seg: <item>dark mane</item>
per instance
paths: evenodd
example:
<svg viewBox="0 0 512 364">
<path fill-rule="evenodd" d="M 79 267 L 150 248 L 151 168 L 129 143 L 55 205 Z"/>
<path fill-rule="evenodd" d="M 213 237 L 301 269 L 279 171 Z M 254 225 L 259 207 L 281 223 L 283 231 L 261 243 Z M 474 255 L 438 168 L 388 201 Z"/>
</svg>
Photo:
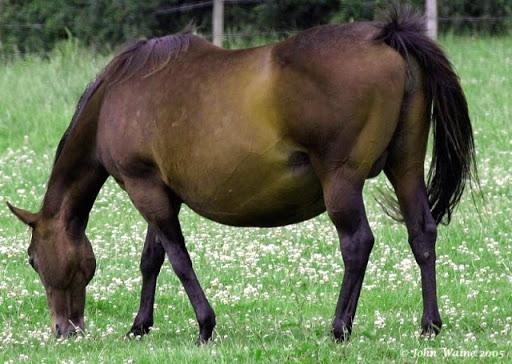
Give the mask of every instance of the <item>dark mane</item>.
<svg viewBox="0 0 512 364">
<path fill-rule="evenodd" d="M 125 46 L 109 63 L 94 81 L 90 83 L 80 98 L 70 124 L 64 133 L 58 145 L 54 161 L 55 165 L 61 153 L 67 139 L 80 117 L 82 111 L 84 107 L 100 86 L 104 83 L 108 86 L 112 86 L 118 83 L 123 82 L 135 76 L 144 77 L 148 77 L 158 72 L 163 69 L 173 60 L 188 49 L 193 35 L 192 30 L 186 30 L 182 32 L 148 40 L 139 40 Z"/>
<path fill-rule="evenodd" d="M 106 67 L 101 76 L 104 79 L 111 85 L 125 81 L 134 76 L 148 77 L 156 73 L 164 68 L 173 60 L 188 49 L 193 34 L 189 32 L 188 31 L 147 40 L 140 40 L 128 45 L 121 50 Z"/>
<path fill-rule="evenodd" d="M 63 135 L 58 145 L 55 156 L 54 161 L 54 166 L 57 161 L 64 147 L 66 141 L 70 133 L 76 124 L 78 119 L 79 119 L 82 111 L 92 96 L 100 86 L 104 82 L 100 75 L 92 82 L 88 85 L 85 91 L 81 96 L 78 103 L 75 111 L 70 123 Z"/>
</svg>

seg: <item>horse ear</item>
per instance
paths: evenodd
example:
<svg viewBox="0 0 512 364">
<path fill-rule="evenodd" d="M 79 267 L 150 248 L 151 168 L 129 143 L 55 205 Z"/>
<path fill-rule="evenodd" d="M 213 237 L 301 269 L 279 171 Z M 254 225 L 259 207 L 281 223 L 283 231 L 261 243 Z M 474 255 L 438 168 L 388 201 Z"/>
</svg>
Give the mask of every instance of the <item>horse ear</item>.
<svg viewBox="0 0 512 364">
<path fill-rule="evenodd" d="M 6 202 L 8 207 L 10 210 L 19 220 L 33 228 L 34 227 L 37 220 L 37 214 L 32 213 L 28 211 L 18 208 L 12 205 L 8 202 Z"/>
</svg>

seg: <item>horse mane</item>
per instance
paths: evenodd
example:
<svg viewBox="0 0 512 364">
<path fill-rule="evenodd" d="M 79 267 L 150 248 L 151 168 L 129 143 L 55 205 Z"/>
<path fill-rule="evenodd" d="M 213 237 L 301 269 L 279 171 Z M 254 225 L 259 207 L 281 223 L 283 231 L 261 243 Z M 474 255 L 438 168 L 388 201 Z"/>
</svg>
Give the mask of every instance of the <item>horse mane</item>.
<svg viewBox="0 0 512 364">
<path fill-rule="evenodd" d="M 85 106 L 98 89 L 104 84 L 110 87 L 136 76 L 146 78 L 162 70 L 172 61 L 189 48 L 191 40 L 193 36 L 193 26 L 189 25 L 184 31 L 178 33 L 156 38 L 139 40 L 124 46 L 121 50 L 107 65 L 94 81 L 89 84 L 80 98 L 70 124 L 64 133 L 58 145 L 54 160 L 54 166 L 57 161 L 71 132 L 77 123 Z"/>
<path fill-rule="evenodd" d="M 154 74 L 165 68 L 170 62 L 176 59 L 179 55 L 187 50 L 190 44 L 193 35 L 190 29 L 182 32 L 151 39 L 147 40 L 143 39 L 127 45 L 118 53 L 106 67 L 100 76 L 108 82 L 110 86 L 123 82 L 135 76 L 139 76 L 145 78 Z"/>
<path fill-rule="evenodd" d="M 53 165 L 55 165 L 58 159 L 61 154 L 68 137 L 73 129 L 77 123 L 85 106 L 93 95 L 101 85 L 103 82 L 103 80 L 99 75 L 95 80 L 88 85 L 84 93 L 80 97 L 75 111 L 70 123 L 67 128 L 60 140 L 57 148 L 54 160 Z"/>
</svg>

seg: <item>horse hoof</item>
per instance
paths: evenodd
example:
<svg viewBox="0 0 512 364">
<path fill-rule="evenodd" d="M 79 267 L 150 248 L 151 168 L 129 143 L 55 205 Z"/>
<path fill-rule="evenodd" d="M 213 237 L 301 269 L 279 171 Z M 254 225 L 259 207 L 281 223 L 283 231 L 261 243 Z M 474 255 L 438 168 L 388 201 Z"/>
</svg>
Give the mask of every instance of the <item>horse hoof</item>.
<svg viewBox="0 0 512 364">
<path fill-rule="evenodd" d="M 212 342 L 211 336 L 207 338 L 203 337 L 200 335 L 199 335 L 196 341 L 196 345 L 199 346 L 207 345 L 211 340 Z"/>
<path fill-rule="evenodd" d="M 422 326 L 421 336 L 426 338 L 430 338 L 431 337 L 436 336 L 440 333 L 442 325 L 442 322 L 439 320 L 430 320 L 430 321 L 423 323 Z"/>
<path fill-rule="evenodd" d="M 151 328 L 150 326 L 133 326 L 130 330 L 126 335 L 126 337 L 130 338 L 134 338 L 141 337 L 148 334 L 150 332 Z"/>
<path fill-rule="evenodd" d="M 351 327 L 350 327 L 343 323 L 339 324 L 337 324 L 333 325 L 333 328 L 332 333 L 334 337 L 335 341 L 340 343 L 348 341 L 351 335 Z"/>
</svg>

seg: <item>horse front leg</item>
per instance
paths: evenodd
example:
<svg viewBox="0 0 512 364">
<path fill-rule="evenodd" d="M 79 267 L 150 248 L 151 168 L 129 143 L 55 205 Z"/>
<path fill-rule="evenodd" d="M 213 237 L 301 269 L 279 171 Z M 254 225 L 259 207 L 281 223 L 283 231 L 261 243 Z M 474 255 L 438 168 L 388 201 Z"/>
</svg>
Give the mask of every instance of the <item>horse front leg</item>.
<svg viewBox="0 0 512 364">
<path fill-rule="evenodd" d="M 421 322 L 422 334 L 429 336 L 440 332 L 442 324 L 438 308 L 436 286 L 436 259 L 435 246 L 437 235 L 437 227 L 430 210 L 425 183 L 423 177 L 423 171 L 418 170 L 416 174 L 410 172 L 406 175 L 397 178 L 396 175 L 387 174 L 394 187 L 399 201 L 401 211 L 407 227 L 410 245 L 416 261 L 420 268 L 421 274 L 422 293 L 423 303 L 423 313 Z"/>
<path fill-rule="evenodd" d="M 345 267 L 342 285 L 337 304 L 333 324 L 333 336 L 338 341 L 344 341 L 348 339 L 351 333 L 357 305 L 370 253 L 374 243 L 374 238 L 367 220 L 362 195 L 363 180 L 354 181 L 341 177 L 336 177 L 336 174 L 341 175 L 341 173 L 336 173 L 326 182 L 328 187 L 324 188 L 324 197 L 328 213 L 337 230 L 340 240 L 341 251 Z"/>
<path fill-rule="evenodd" d="M 215 314 L 207 299 L 194 271 L 190 257 L 185 245 L 185 243 L 178 220 L 177 219 L 169 224 L 164 231 L 165 236 L 162 243 L 175 273 L 181 282 L 187 294 L 195 312 L 200 331 L 198 341 L 199 344 L 206 343 L 212 336 L 213 330 L 216 324 Z"/>
<path fill-rule="evenodd" d="M 165 252 L 157 236 L 157 230 L 149 224 L 146 236 L 140 264 L 140 270 L 142 274 L 142 286 L 139 309 L 132 326 L 127 335 L 141 336 L 147 334 L 154 323 L 153 318 L 155 295 L 157 280 L 161 267 L 165 259 Z"/>
<path fill-rule="evenodd" d="M 207 299 L 194 271 L 190 257 L 186 248 L 178 217 L 181 201 L 158 177 L 149 177 L 142 179 L 125 179 L 125 187 L 133 203 L 145 218 L 156 229 L 159 242 L 165 251 L 171 263 L 172 267 L 182 284 L 193 308 L 199 325 L 199 343 L 205 343 L 211 338 L 216 322 L 214 312 Z"/>
</svg>

